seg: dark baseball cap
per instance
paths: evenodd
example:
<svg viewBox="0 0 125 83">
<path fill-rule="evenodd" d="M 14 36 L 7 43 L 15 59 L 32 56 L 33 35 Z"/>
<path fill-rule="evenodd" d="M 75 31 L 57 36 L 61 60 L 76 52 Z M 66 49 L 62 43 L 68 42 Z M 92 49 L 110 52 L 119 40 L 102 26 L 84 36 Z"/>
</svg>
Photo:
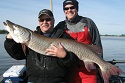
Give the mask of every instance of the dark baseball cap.
<svg viewBox="0 0 125 83">
<path fill-rule="evenodd" d="M 78 4 L 79 4 L 77 0 L 65 0 L 63 3 L 63 9 L 66 5 L 70 4 L 74 5 L 74 6 L 78 12 Z"/>
<path fill-rule="evenodd" d="M 43 14 L 50 16 L 48 17 L 54 18 L 52 11 L 47 9 L 44 9 L 40 11 L 38 15 L 38 19 L 41 15 L 45 15 Z"/>
</svg>

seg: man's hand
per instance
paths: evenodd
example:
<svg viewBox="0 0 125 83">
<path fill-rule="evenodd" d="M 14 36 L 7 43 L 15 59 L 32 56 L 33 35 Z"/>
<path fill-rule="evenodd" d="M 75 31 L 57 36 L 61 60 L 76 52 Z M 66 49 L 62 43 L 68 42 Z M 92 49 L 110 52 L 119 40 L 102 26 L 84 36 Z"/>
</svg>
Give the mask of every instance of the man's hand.
<svg viewBox="0 0 125 83">
<path fill-rule="evenodd" d="M 7 34 L 7 36 L 5 36 L 9 39 L 12 39 L 12 36 L 9 34 L 11 33 Z"/>
<path fill-rule="evenodd" d="M 49 46 L 52 46 L 48 49 L 46 49 L 47 53 L 47 54 L 55 56 L 60 58 L 64 58 L 66 55 L 66 51 L 62 45 L 61 44 L 60 42 L 58 45 L 58 47 L 56 47 L 56 46 L 52 44 Z"/>
</svg>

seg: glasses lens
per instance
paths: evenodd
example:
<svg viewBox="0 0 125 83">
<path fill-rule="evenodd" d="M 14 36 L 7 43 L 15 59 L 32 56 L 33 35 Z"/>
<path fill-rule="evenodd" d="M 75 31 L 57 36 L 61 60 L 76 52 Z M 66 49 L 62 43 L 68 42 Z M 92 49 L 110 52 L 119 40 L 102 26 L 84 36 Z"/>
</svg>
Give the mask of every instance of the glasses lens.
<svg viewBox="0 0 125 83">
<path fill-rule="evenodd" d="M 45 20 L 43 19 L 39 19 L 39 22 L 43 22 Z"/>
<path fill-rule="evenodd" d="M 50 19 L 52 18 L 48 18 L 44 19 L 40 18 L 40 20 L 38 21 L 43 22 L 46 20 L 47 22 L 52 20 Z"/>
<path fill-rule="evenodd" d="M 75 7 L 73 6 L 69 7 L 65 7 L 64 10 L 75 9 Z"/>
<path fill-rule="evenodd" d="M 64 8 L 64 10 L 68 10 L 70 8 Z"/>
<path fill-rule="evenodd" d="M 75 7 L 73 6 L 71 7 L 69 8 L 71 9 L 75 9 Z"/>
<path fill-rule="evenodd" d="M 47 21 L 51 21 L 51 18 L 46 18 L 48 19 L 44 19 Z"/>
</svg>

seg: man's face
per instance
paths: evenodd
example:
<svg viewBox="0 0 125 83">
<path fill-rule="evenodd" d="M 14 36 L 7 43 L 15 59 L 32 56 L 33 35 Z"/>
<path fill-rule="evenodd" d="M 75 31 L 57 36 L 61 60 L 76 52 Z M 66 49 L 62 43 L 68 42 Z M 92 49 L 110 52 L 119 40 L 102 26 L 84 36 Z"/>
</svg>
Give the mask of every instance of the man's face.
<svg viewBox="0 0 125 83">
<path fill-rule="evenodd" d="M 76 14 L 77 16 L 77 11 L 75 7 L 71 4 L 69 4 L 64 7 L 64 12 L 68 20 L 70 20 L 74 18 L 75 18 Z"/>
<path fill-rule="evenodd" d="M 54 19 L 50 17 L 47 15 L 41 15 L 38 19 L 41 31 L 44 33 L 49 33 L 53 31 L 54 25 Z"/>
</svg>

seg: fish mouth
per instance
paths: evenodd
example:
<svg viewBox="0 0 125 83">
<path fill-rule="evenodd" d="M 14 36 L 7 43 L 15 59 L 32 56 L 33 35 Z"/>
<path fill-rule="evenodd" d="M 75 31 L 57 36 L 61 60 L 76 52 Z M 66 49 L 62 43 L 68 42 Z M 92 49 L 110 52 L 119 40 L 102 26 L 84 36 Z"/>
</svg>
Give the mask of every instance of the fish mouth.
<svg viewBox="0 0 125 83">
<path fill-rule="evenodd" d="M 12 21 L 6 20 L 6 22 L 3 22 L 4 26 L 10 26 L 8 27 L 13 28 L 14 23 L 10 22 Z"/>
<path fill-rule="evenodd" d="M 12 21 L 6 20 L 7 25 L 12 28 L 14 24 L 15 23 L 10 22 Z"/>
<path fill-rule="evenodd" d="M 11 22 L 12 21 L 6 20 L 6 23 L 9 24 L 15 24 Z"/>
<path fill-rule="evenodd" d="M 4 22 L 3 21 L 4 26 L 6 26 L 8 25 Z"/>
</svg>

